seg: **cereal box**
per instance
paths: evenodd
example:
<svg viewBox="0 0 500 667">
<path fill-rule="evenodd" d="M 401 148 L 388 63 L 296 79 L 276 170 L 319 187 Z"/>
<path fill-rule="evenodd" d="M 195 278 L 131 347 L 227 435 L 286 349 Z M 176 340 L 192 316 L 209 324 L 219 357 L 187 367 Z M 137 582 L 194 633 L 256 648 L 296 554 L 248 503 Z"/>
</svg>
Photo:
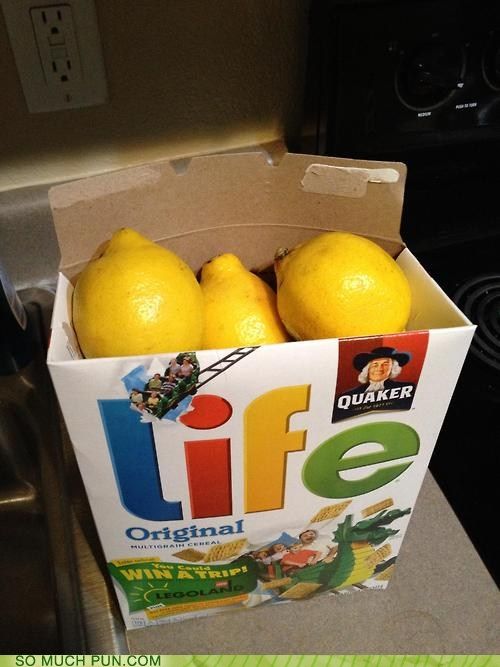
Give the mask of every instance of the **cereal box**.
<svg viewBox="0 0 500 667">
<path fill-rule="evenodd" d="M 193 158 L 189 164 L 156 163 L 54 187 L 49 195 L 62 256 L 48 357 L 49 368 L 77 458 L 126 626 L 132 628 L 270 604 L 313 604 L 315 596 L 384 588 L 389 584 L 428 463 L 475 328 L 430 277 L 398 236 L 406 171 L 404 165 L 287 154 L 275 165 L 261 152 Z M 316 340 L 218 350 L 169 350 L 154 356 L 82 359 L 71 323 L 71 296 L 76 275 L 118 226 L 133 227 L 179 254 L 197 271 L 204 261 L 221 252 L 235 252 L 249 268 L 264 270 L 271 265 L 276 247 L 292 246 L 324 230 L 341 229 L 369 236 L 393 255 L 411 282 L 413 309 L 407 332 L 357 338 Z M 176 383 L 167 382 L 170 369 L 184 368 Z M 375 383 L 369 374 L 376 365 L 381 374 Z"/>
</svg>

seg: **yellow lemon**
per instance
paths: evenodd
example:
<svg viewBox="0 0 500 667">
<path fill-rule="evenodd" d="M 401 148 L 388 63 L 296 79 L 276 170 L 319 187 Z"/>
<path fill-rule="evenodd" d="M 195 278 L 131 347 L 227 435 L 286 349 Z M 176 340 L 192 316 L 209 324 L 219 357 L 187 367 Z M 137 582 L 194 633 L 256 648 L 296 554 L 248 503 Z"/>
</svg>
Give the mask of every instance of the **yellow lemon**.
<svg viewBox="0 0 500 667">
<path fill-rule="evenodd" d="M 192 270 L 175 254 L 151 241 L 132 229 L 123 227 L 113 235 L 101 257 L 90 262 L 78 277 L 73 296 L 73 323 L 84 357 L 105 357 L 152 354 L 182 350 L 194 350 L 200 347 L 203 323 L 203 299 L 200 287 Z"/>
<path fill-rule="evenodd" d="M 246 269 L 237 256 L 227 253 L 217 256 L 203 265 L 200 284 L 203 292 L 205 309 L 205 319 L 202 349 L 213 349 L 229 347 L 252 346 L 289 341 L 285 328 L 279 318 L 276 307 L 276 294 L 261 278 Z"/>
<path fill-rule="evenodd" d="M 298 246 L 289 252 L 278 250 L 275 260 L 275 270 L 277 278 L 277 303 L 280 316 L 290 334 L 296 339 L 303 340 L 336 337 L 350 337 L 400 332 L 405 329 L 410 315 L 411 297 L 410 287 L 406 276 L 393 258 L 377 244 L 366 238 L 354 234 L 342 232 L 325 232 Z"/>
</svg>

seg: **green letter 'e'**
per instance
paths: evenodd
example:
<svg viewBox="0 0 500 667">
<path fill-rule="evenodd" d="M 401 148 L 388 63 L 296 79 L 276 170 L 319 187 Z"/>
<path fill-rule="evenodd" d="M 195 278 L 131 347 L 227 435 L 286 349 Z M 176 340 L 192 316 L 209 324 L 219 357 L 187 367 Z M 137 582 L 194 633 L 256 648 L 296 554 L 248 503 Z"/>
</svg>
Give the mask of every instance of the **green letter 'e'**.
<svg viewBox="0 0 500 667">
<path fill-rule="evenodd" d="M 349 429 L 327 440 L 316 448 L 305 462 L 302 473 L 303 481 L 308 490 L 316 495 L 327 498 L 343 498 L 365 494 L 383 486 L 392 481 L 406 470 L 412 462 L 398 464 L 379 469 L 361 479 L 353 480 L 341 479 L 339 472 L 416 455 L 419 450 L 419 437 L 415 430 L 409 426 L 398 422 L 376 422 Z M 377 443 L 383 446 L 383 451 L 355 456 L 345 456 L 351 449 L 364 443 Z"/>
</svg>

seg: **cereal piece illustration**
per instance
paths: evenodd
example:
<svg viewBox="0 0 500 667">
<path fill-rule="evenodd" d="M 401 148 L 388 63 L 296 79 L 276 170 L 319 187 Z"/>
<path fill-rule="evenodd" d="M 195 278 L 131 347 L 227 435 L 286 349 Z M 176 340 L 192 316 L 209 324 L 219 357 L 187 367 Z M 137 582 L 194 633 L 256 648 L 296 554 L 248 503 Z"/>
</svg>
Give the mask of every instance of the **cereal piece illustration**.
<svg viewBox="0 0 500 667">
<path fill-rule="evenodd" d="M 317 589 L 322 587 L 322 584 L 318 583 L 306 582 L 301 582 L 296 584 L 284 592 L 278 597 L 285 599 L 303 599 L 309 596 L 317 590 Z"/>
<path fill-rule="evenodd" d="M 394 505 L 394 502 L 392 498 L 388 498 L 379 502 L 367 507 L 363 509 L 361 513 L 363 517 L 367 517 L 380 511 L 388 508 Z"/>
<path fill-rule="evenodd" d="M 203 559 L 204 562 L 213 562 L 227 559 L 238 555 L 247 544 L 247 538 L 242 538 L 228 542 L 224 544 L 221 544 L 211 547 L 205 555 Z"/>
<path fill-rule="evenodd" d="M 366 563 L 370 565 L 370 566 L 374 566 L 386 559 L 392 552 L 392 548 L 390 544 L 386 544 L 375 551 L 366 559 Z"/>
<path fill-rule="evenodd" d="M 352 501 L 348 500 L 334 505 L 327 506 L 321 509 L 314 515 L 310 521 L 310 523 L 314 523 L 329 520 L 336 518 L 341 514 L 342 514 Z"/>
<path fill-rule="evenodd" d="M 270 589 L 279 588 L 283 586 L 289 585 L 292 581 L 293 580 L 289 577 L 283 577 L 283 578 L 271 580 L 271 581 L 263 583 L 262 586 L 263 589 Z"/>
<path fill-rule="evenodd" d="M 386 581 L 390 580 L 394 573 L 395 567 L 393 563 L 392 565 L 391 565 L 376 576 L 375 579 L 381 581 Z"/>
<path fill-rule="evenodd" d="M 190 562 L 197 562 L 201 561 L 205 557 L 206 553 L 193 548 L 189 548 L 173 553 L 172 555 L 180 559 Z"/>
</svg>

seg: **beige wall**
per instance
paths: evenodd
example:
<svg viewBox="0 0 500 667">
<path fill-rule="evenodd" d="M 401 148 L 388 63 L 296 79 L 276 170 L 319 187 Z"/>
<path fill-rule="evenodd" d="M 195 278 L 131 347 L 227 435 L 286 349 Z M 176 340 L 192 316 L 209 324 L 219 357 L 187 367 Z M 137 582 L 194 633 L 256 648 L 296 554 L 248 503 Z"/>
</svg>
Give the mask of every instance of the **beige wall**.
<svg viewBox="0 0 500 667">
<path fill-rule="evenodd" d="M 109 103 L 98 107 L 37 114 L 28 113 L 10 47 L 3 17 L 0 13 L 0 74 L 2 122 L 0 126 L 0 190 L 64 180 L 151 160 L 245 146 L 271 141 L 296 131 L 300 118 L 307 29 L 307 1 L 296 0 L 96 0 L 110 96 Z"/>
</svg>

